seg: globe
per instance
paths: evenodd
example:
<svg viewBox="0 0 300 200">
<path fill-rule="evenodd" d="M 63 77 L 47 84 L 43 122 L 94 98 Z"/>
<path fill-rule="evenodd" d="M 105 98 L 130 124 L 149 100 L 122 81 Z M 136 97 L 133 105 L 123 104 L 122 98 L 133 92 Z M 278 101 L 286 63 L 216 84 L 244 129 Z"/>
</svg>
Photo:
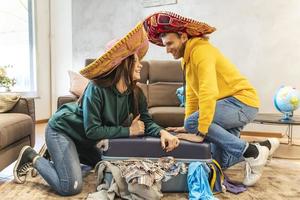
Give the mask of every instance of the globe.
<svg viewBox="0 0 300 200">
<path fill-rule="evenodd" d="M 290 86 L 281 86 L 277 91 L 274 97 L 274 105 L 277 110 L 283 114 L 282 120 L 291 120 L 293 115 L 293 113 L 300 105 L 300 93 L 294 87 Z"/>
</svg>

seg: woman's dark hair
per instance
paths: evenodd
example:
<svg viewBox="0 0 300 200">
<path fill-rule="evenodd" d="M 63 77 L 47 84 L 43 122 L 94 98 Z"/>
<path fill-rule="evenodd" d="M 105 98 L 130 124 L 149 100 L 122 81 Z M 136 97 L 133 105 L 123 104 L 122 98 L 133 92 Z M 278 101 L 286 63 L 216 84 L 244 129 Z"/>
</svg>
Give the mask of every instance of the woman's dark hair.
<svg viewBox="0 0 300 200">
<path fill-rule="evenodd" d="M 103 87 L 110 87 L 117 84 L 119 80 L 123 77 L 126 85 L 130 90 L 135 84 L 134 82 L 133 84 L 133 80 L 132 76 L 134 68 L 133 67 L 135 60 L 134 55 L 131 55 L 125 59 L 112 71 L 108 74 L 97 77 L 92 80 L 95 84 L 100 86 Z"/>
<path fill-rule="evenodd" d="M 133 113 L 134 117 L 138 115 L 139 113 L 139 101 L 141 90 L 136 84 L 138 82 L 133 80 L 133 75 L 135 59 L 134 55 L 131 55 L 125 59 L 111 72 L 105 75 L 102 75 L 93 79 L 93 83 L 102 87 L 112 87 L 112 86 L 117 84 L 122 77 L 124 77 L 124 81 L 128 89 L 131 90 L 133 99 L 132 103 L 133 109 Z M 81 104 L 82 98 L 81 96 L 78 101 L 79 105 Z"/>
</svg>

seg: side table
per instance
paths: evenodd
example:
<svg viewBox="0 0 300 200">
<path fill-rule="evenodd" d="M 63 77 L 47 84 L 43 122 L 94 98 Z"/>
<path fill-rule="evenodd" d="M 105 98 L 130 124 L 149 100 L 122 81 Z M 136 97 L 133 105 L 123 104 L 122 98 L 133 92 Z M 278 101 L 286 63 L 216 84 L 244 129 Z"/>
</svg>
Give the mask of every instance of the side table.
<svg viewBox="0 0 300 200">
<path fill-rule="evenodd" d="M 287 126 L 287 131 L 288 143 L 286 144 L 281 144 L 274 156 L 276 157 L 292 159 L 300 159 L 300 146 L 293 143 L 293 126 L 295 126 L 300 125 L 300 116 L 295 116 L 295 114 L 291 120 L 282 120 L 282 115 L 280 114 L 263 113 L 259 113 L 256 117 L 253 123 L 256 123 L 270 125 L 282 125 Z"/>
</svg>

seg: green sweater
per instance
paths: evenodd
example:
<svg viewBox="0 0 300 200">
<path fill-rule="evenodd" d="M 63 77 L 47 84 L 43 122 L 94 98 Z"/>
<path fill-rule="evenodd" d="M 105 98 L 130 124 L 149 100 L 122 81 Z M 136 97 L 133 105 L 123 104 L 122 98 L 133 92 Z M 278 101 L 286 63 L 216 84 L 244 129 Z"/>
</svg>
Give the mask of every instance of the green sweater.
<svg viewBox="0 0 300 200">
<path fill-rule="evenodd" d="M 81 107 L 75 102 L 65 104 L 59 108 L 49 121 L 49 126 L 59 132 L 66 134 L 78 143 L 83 144 L 96 144 L 100 139 L 121 138 L 129 137 L 129 127 L 122 126 L 122 124 L 133 110 L 132 102 L 133 100 L 133 94 L 128 90 L 124 93 L 120 93 L 115 86 L 104 88 L 96 85 L 92 82 L 89 82 L 82 100 L 82 105 Z M 141 93 L 139 103 L 140 120 L 144 122 L 145 126 L 145 135 L 149 135 L 159 137 L 160 133 L 161 127 L 154 123 L 148 112 L 146 99 L 142 91 Z"/>
</svg>

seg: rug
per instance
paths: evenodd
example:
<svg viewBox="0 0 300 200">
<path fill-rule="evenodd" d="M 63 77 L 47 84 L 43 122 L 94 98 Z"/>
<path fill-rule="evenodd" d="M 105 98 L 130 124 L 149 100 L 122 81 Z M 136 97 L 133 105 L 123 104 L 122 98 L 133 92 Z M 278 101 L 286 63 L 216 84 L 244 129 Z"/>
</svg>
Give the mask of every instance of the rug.
<svg viewBox="0 0 300 200">
<path fill-rule="evenodd" d="M 273 159 L 270 164 L 266 166 L 261 180 L 253 187 L 249 187 L 247 191 L 238 195 L 232 194 L 227 192 L 216 195 L 216 197 L 220 199 L 241 200 L 247 200 L 251 199 L 264 200 L 270 199 L 275 200 L 296 200 L 300 199 L 300 186 L 299 188 L 300 180 L 300 161 L 290 160 Z M 95 182 L 96 178 L 94 173 L 88 173 L 84 178 L 84 185 L 82 193 L 71 197 L 60 197 L 51 190 L 40 176 L 33 178 L 30 177 L 24 185 L 16 184 L 12 181 L 8 181 L 0 185 L 0 199 L 9 200 L 41 200 L 45 199 L 49 200 L 64 199 L 69 200 L 81 199 L 85 199 L 88 194 L 95 191 Z M 242 171 L 243 165 L 239 164 L 229 169 L 225 172 L 230 178 L 236 181 L 241 181 L 243 177 Z M 163 200 L 183 200 L 188 199 L 188 194 L 182 193 L 174 193 L 172 194 L 164 194 Z"/>
</svg>

